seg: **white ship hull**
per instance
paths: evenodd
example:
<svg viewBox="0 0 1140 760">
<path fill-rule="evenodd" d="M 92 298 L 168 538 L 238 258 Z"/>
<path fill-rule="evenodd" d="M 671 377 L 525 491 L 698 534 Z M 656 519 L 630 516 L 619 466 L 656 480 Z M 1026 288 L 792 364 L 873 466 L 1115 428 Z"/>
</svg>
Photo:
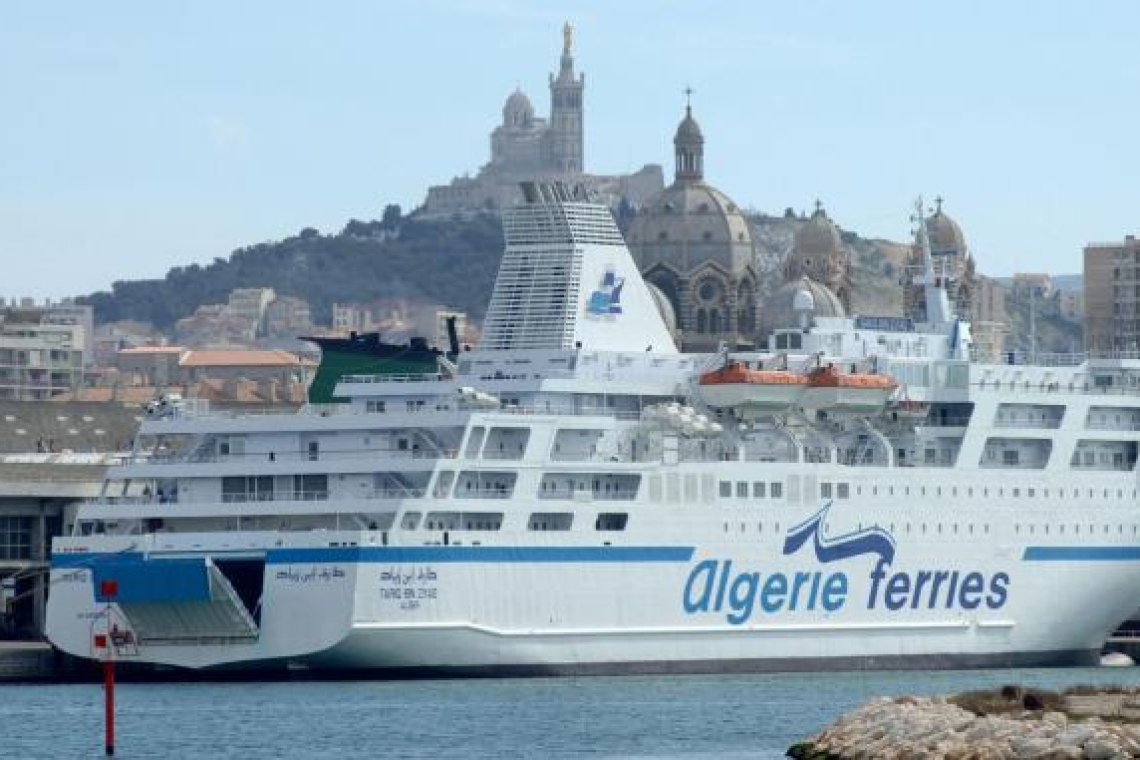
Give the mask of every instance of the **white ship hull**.
<svg viewBox="0 0 1140 760">
<path fill-rule="evenodd" d="M 320 545 L 267 546 L 258 638 L 242 643 L 190 639 L 148 643 L 143 632 L 134 651 L 122 655 L 135 661 L 195 668 L 239 665 L 270 668 L 296 666 L 361 670 L 490 673 L 712 672 L 743 670 L 888 667 L 955 667 L 1094 663 L 1107 634 L 1140 605 L 1140 550 L 1130 531 L 1090 535 L 1088 542 L 1014 539 L 1012 525 L 990 518 L 976 505 L 938 511 L 958 516 L 953 528 L 931 511 L 925 537 L 919 533 L 920 515 L 911 510 L 910 535 L 895 533 L 897 552 L 888 566 L 872 553 L 821 562 L 812 540 L 787 553 L 791 525 L 812 516 L 812 509 L 787 510 L 777 534 L 775 514 L 765 515 L 768 531 L 758 534 L 750 523 L 741 539 L 738 515 L 729 515 L 729 533 L 719 539 L 682 545 L 592 546 L 565 544 L 484 546 L 462 545 L 402 547 L 376 545 L 379 536 L 361 533 L 322 536 Z M 54 644 L 73 655 L 92 657 L 92 631 L 103 625 L 109 605 L 96 603 L 90 563 L 136 557 L 141 562 L 162 562 L 164 556 L 193 557 L 180 546 L 211 541 L 210 536 L 180 536 L 174 552 L 118 553 L 132 544 L 119 537 L 98 556 L 104 538 L 68 539 L 58 545 L 48 632 Z M 876 510 L 850 503 L 826 513 L 826 536 L 852 535 Z M 880 526 L 901 518 L 898 510 L 881 510 Z M 995 538 L 984 547 L 966 531 L 983 531 Z M 1095 515 L 1100 522 L 1121 519 L 1116 510 Z M 134 607 L 125 603 L 120 620 L 131 621 Z"/>
</svg>

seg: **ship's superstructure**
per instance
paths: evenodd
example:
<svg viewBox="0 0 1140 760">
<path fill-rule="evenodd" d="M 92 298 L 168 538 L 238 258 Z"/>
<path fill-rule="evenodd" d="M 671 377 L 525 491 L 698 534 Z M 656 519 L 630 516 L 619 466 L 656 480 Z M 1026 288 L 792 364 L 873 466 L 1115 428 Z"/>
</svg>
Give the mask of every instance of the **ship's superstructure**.
<svg viewBox="0 0 1140 760">
<path fill-rule="evenodd" d="M 463 673 L 681 671 L 824 667 L 957 666 L 1090 662 L 1114 626 L 1140 606 L 1140 534 L 1136 468 L 1140 423 L 1140 362 L 1133 357 L 1044 357 L 994 366 L 970 362 L 970 328 L 946 306 L 944 276 L 927 256 L 928 325 L 892 318 L 814 318 L 810 295 L 796 301 L 803 327 L 774 333 L 768 351 L 733 355 L 680 355 L 608 212 L 569 187 L 531 184 L 524 204 L 504 216 L 507 245 L 479 348 L 441 359 L 431 373 L 344 376 L 335 392 L 348 403 L 309 406 L 296 415 L 227 415 L 178 398 L 156 405 L 142 425 L 133 454 L 110 474 L 103 499 L 82 506 L 69 521 L 71 535 L 55 541 L 47 633 L 56 646 L 78 656 L 100 656 L 94 641 L 111 642 L 116 656 L 176 666 L 326 667 Z"/>
</svg>

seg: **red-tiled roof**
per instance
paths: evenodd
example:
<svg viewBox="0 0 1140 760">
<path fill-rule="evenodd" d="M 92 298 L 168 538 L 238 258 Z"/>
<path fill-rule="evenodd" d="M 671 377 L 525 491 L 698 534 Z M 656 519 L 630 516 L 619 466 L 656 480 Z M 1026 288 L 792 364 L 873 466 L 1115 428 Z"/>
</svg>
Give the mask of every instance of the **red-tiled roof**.
<svg viewBox="0 0 1140 760">
<path fill-rule="evenodd" d="M 161 354 L 181 354 L 186 348 L 179 346 L 137 346 L 120 349 L 117 353 L 132 355 Z"/>
<path fill-rule="evenodd" d="M 316 365 L 312 361 L 303 359 L 297 355 L 287 351 L 276 349 L 197 349 L 187 351 L 179 361 L 179 366 L 192 368 L 207 367 L 280 367 L 284 368 L 309 367 Z"/>
</svg>

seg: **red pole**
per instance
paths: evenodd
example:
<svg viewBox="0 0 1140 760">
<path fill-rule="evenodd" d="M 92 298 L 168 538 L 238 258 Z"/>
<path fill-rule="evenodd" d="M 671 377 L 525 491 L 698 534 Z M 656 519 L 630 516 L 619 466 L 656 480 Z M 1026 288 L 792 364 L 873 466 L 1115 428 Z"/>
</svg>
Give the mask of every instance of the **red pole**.
<svg viewBox="0 0 1140 760">
<path fill-rule="evenodd" d="M 109 656 L 104 662 L 105 721 L 105 756 L 114 756 L 115 737 L 114 720 L 114 689 L 115 685 L 114 662 Z"/>
</svg>

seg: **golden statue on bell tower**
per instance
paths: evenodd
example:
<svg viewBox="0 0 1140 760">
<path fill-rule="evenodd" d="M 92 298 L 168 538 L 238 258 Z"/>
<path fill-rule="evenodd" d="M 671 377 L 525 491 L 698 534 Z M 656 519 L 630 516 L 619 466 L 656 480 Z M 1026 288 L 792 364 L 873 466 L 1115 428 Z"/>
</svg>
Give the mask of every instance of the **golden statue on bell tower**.
<svg viewBox="0 0 1140 760">
<path fill-rule="evenodd" d="M 563 52 L 565 55 L 569 55 L 571 51 L 573 39 L 573 28 L 569 21 L 565 21 L 563 29 L 564 47 Z"/>
</svg>

